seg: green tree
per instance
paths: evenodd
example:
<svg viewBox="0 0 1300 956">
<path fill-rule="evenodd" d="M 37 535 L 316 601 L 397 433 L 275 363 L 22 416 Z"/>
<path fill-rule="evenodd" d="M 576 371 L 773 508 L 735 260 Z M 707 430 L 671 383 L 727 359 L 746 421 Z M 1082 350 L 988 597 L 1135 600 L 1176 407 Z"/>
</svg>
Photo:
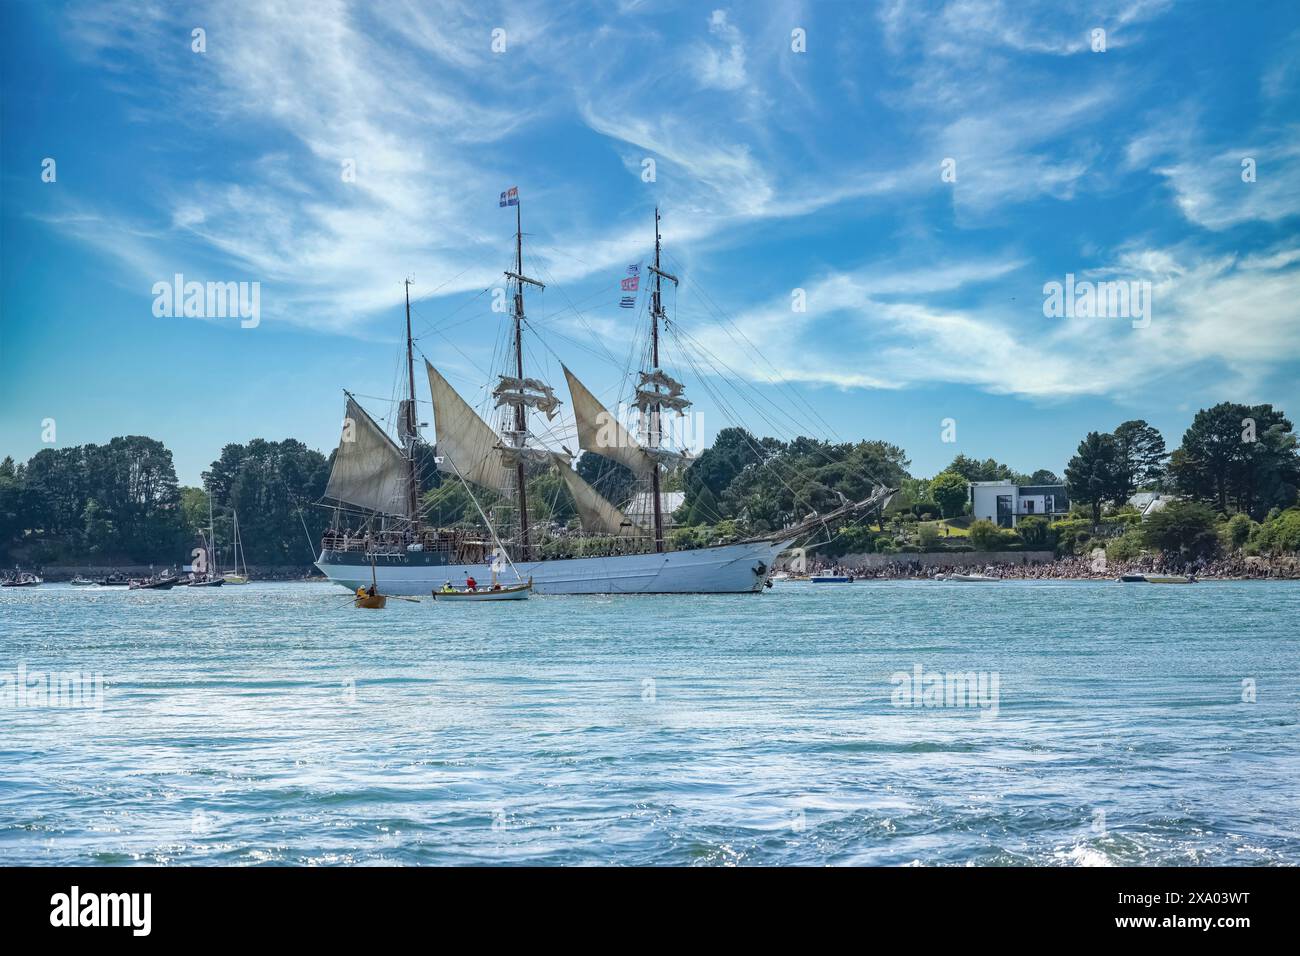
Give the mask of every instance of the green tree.
<svg viewBox="0 0 1300 956">
<path fill-rule="evenodd" d="M 950 470 L 939 474 L 930 483 L 931 495 L 941 508 L 945 518 L 953 518 L 961 515 L 969 497 L 968 480 L 958 473 Z"/>
<path fill-rule="evenodd" d="M 1020 519 L 1017 525 L 1017 530 L 1024 542 L 1026 547 L 1033 550 L 1050 550 L 1054 548 L 1056 543 L 1056 536 L 1045 518 L 1037 516 L 1028 516 Z"/>
<path fill-rule="evenodd" d="M 969 530 L 969 541 L 977 550 L 986 551 L 996 551 L 1005 543 L 1004 531 L 991 521 L 984 519 L 978 519 L 971 523 Z"/>
<path fill-rule="evenodd" d="M 324 456 L 292 438 L 277 442 L 254 439 L 244 445 L 234 444 L 225 446 L 220 457 L 202 477 L 218 511 L 225 518 L 232 509 L 238 512 L 241 540 L 248 562 L 252 564 L 301 564 L 308 559 L 328 520 L 327 512 L 310 506 L 323 495 L 329 474 L 327 461 Z"/>
<path fill-rule="evenodd" d="M 712 445 L 702 453 L 686 470 L 684 481 L 688 505 L 693 496 L 707 490 L 716 501 L 743 470 L 764 460 L 768 455 L 781 449 L 780 444 L 768 439 L 761 442 L 745 429 L 737 427 L 729 427 L 720 430 Z"/>
<path fill-rule="evenodd" d="M 0 463 L 0 558 L 8 564 L 11 547 L 20 544 L 26 530 L 24 526 L 29 512 L 23 466 L 16 464 L 12 457 L 6 456 Z"/>
<path fill-rule="evenodd" d="M 1223 526 L 1222 535 L 1225 550 L 1234 551 L 1241 550 L 1251 538 L 1257 524 L 1246 514 L 1238 513 L 1230 518 Z"/>
<path fill-rule="evenodd" d="M 1248 549 L 1256 553 L 1283 554 L 1300 552 L 1300 509 L 1293 508 L 1285 511 L 1275 510 L 1269 514 L 1265 521 L 1252 528 Z"/>
<path fill-rule="evenodd" d="M 923 550 L 931 550 L 937 547 L 940 542 L 940 536 L 937 528 L 931 524 L 923 524 L 918 529 L 918 542 Z"/>
<path fill-rule="evenodd" d="M 1186 501 L 1176 501 L 1148 515 L 1141 525 L 1142 541 L 1148 548 L 1189 558 L 1213 556 L 1218 548 L 1218 537 L 1216 533 L 1217 517 L 1213 509 L 1200 502 Z"/>
<path fill-rule="evenodd" d="M 1267 404 L 1252 406 L 1227 402 L 1198 411 L 1183 437 L 1182 443 L 1170 458 L 1169 471 L 1178 490 L 1189 497 L 1212 504 L 1223 514 L 1232 507 L 1260 520 L 1272 507 L 1287 507 L 1295 502 L 1300 479 L 1300 461 L 1292 425 L 1282 412 Z"/>
<path fill-rule="evenodd" d="M 199 531 L 207 528 L 209 519 L 208 494 L 205 489 L 196 487 L 184 486 L 180 488 L 182 520 L 187 537 L 196 538 Z"/>
<path fill-rule="evenodd" d="M 1093 525 L 1099 524 L 1102 504 L 1122 493 L 1124 479 L 1120 467 L 1118 445 L 1113 435 L 1091 431 L 1080 444 L 1076 454 L 1067 465 L 1065 473 L 1067 492 L 1074 501 L 1090 505 Z"/>
<path fill-rule="evenodd" d="M 1121 535 L 1107 541 L 1105 548 L 1107 560 L 1118 562 L 1125 562 L 1137 558 L 1141 553 L 1144 541 L 1140 528 L 1130 527 Z"/>
<path fill-rule="evenodd" d="M 960 474 L 966 481 L 996 481 L 1007 480 L 1023 484 L 1030 483 L 1029 476 L 1016 472 L 1008 466 L 989 458 L 982 462 L 959 453 L 945 470 Z"/>
<path fill-rule="evenodd" d="M 1164 475 L 1164 461 L 1167 457 L 1164 439 L 1158 431 L 1143 420 L 1131 420 L 1123 423 L 1115 429 L 1114 436 L 1117 444 L 1119 473 L 1123 489 L 1118 489 L 1123 496 L 1114 501 L 1117 506 L 1124 503 L 1135 491 L 1144 486 L 1158 482 Z"/>
</svg>

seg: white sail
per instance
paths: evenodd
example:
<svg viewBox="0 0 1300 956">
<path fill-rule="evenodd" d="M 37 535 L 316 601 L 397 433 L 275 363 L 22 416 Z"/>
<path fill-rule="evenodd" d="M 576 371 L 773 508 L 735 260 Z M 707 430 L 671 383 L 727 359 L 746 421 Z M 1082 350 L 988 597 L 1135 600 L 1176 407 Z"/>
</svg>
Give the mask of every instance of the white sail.
<svg viewBox="0 0 1300 956">
<path fill-rule="evenodd" d="M 426 367 L 434 409 L 437 453 L 444 460 L 438 464 L 439 471 L 457 474 L 465 480 L 504 493 L 513 493 L 517 470 L 506 462 L 498 435 L 456 391 L 426 359 Z"/>
<path fill-rule="evenodd" d="M 343 431 L 325 493 L 325 497 L 366 510 L 390 514 L 405 514 L 408 509 L 409 467 L 399 448 L 354 399 L 348 397 Z"/>
<path fill-rule="evenodd" d="M 584 531 L 616 535 L 646 535 L 645 529 L 637 525 L 623 512 L 608 501 L 569 466 L 566 458 L 556 455 L 556 466 L 574 499 Z"/>
<path fill-rule="evenodd" d="M 577 427 L 579 443 L 582 449 L 616 461 L 633 471 L 640 478 L 649 478 L 656 466 L 655 458 L 648 454 L 618 421 L 565 366 L 564 371 L 570 390 Z"/>
</svg>

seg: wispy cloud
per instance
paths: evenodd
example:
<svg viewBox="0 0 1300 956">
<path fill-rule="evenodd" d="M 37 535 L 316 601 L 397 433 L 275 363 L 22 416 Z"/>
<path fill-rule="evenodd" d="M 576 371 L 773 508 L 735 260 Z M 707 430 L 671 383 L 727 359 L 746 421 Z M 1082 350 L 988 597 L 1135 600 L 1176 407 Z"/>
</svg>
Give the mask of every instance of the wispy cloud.
<svg viewBox="0 0 1300 956">
<path fill-rule="evenodd" d="M 974 259 L 930 268 L 873 268 L 825 274 L 807 282 L 807 312 L 793 312 L 790 299 L 775 300 L 731 320 L 749 337 L 760 341 L 774 328 L 800 348 L 781 351 L 775 361 L 778 379 L 839 387 L 905 388 L 956 382 L 989 392 L 1049 401 L 1075 396 L 1133 396 L 1163 382 L 1209 392 L 1216 388 L 1259 394 L 1276 385 L 1269 379 L 1300 355 L 1300 316 L 1291 305 L 1300 293 L 1300 248 L 1282 245 L 1258 256 L 1205 256 L 1187 248 L 1135 248 L 1123 251 L 1108 265 L 1080 273 L 1079 279 L 1152 282 L 1152 322 L 1142 329 L 1121 318 L 1047 318 L 1043 313 L 1042 279 L 1023 258 Z M 715 353 L 726 354 L 731 333 L 726 325 L 718 324 L 697 331 L 696 338 Z M 773 367 L 749 362 L 742 369 L 757 382 L 770 380 Z M 979 304 L 958 308 L 943 302 L 952 291 L 968 292 Z M 1009 289 L 1024 293 L 1013 300 L 1004 294 Z M 829 326 L 836 334 L 817 334 Z"/>
</svg>

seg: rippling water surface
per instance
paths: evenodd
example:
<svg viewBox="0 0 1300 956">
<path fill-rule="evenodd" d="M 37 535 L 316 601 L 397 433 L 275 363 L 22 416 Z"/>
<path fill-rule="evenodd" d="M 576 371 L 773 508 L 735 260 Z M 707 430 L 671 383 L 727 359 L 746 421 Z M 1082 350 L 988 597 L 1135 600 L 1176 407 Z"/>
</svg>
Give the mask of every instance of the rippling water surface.
<svg viewBox="0 0 1300 956">
<path fill-rule="evenodd" d="M 473 605 L 392 602 L 386 611 L 352 610 L 344 592 L 325 585 L 261 585 L 163 593 L 53 586 L 0 591 L 0 670 L 10 674 L 0 715 L 0 861 L 37 864 L 473 863 L 622 864 L 1261 864 L 1300 863 L 1300 583 L 1252 582 L 1174 586 L 1015 581 L 991 585 L 896 581 L 833 586 L 783 583 L 761 596 L 537 597 L 527 602 Z M 20 665 L 30 683 L 51 670 L 103 673 L 103 710 L 36 707 L 12 689 Z M 892 674 L 977 672 L 986 682 L 977 706 L 903 707 Z M 1245 680 L 1254 681 L 1255 703 L 1242 701 Z"/>
</svg>

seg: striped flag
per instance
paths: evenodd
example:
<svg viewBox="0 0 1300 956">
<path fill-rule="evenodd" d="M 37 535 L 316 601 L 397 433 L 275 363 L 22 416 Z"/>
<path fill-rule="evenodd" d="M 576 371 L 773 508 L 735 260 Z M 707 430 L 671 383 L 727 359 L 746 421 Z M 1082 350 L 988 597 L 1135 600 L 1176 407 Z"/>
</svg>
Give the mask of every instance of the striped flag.
<svg viewBox="0 0 1300 956">
<path fill-rule="evenodd" d="M 635 296 L 623 296 L 620 302 L 620 307 L 622 308 L 629 309 L 634 308 L 636 299 Z"/>
<path fill-rule="evenodd" d="M 639 276 L 639 264 L 630 264 L 627 268 L 627 275 L 632 276 Z"/>
<path fill-rule="evenodd" d="M 516 206 L 519 204 L 518 191 L 517 187 L 510 187 L 509 189 L 500 193 L 499 207 Z"/>
</svg>

